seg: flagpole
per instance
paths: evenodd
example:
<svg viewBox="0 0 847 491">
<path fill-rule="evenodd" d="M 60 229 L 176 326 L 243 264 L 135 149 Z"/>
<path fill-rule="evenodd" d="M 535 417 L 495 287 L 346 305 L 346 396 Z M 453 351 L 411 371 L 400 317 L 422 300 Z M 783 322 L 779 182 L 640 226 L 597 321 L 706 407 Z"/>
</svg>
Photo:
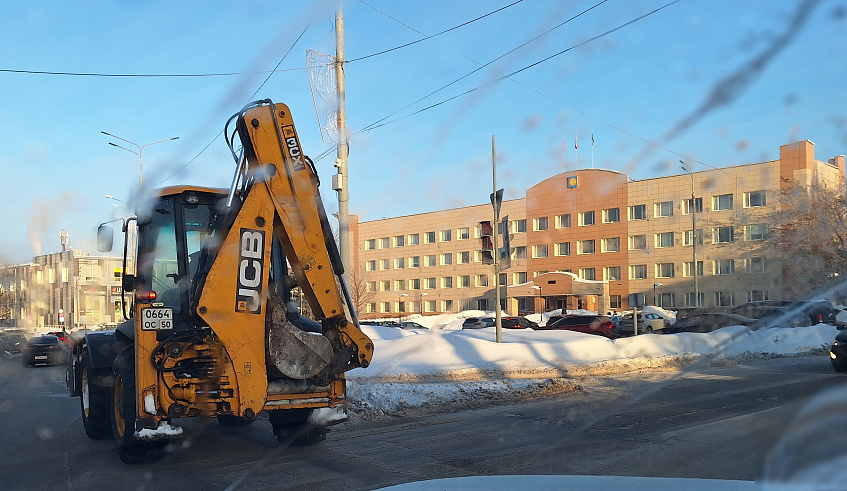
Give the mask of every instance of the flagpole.
<svg viewBox="0 0 847 491">
<path fill-rule="evenodd" d="M 594 141 L 593 132 L 592 130 L 591 141 L 591 167 L 593 170 L 594 166 Z"/>
</svg>

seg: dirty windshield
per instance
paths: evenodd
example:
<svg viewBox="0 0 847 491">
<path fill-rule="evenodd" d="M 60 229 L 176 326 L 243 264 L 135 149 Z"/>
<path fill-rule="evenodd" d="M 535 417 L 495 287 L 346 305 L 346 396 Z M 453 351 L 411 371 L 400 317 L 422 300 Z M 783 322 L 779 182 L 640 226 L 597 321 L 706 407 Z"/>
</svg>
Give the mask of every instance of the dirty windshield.
<svg viewBox="0 0 847 491">
<path fill-rule="evenodd" d="M 0 487 L 12 489 L 372 489 L 426 482 L 434 489 L 788 489 L 845 489 L 847 394 L 847 90 L 847 0 L 353 0 L 210 2 L 5 2 L 0 9 L 0 108 L 0 182 L 4 183 L 0 233 L 0 436 Z M 114 227 L 116 248 L 98 252 L 94 232 L 100 223 Z M 67 333 L 61 344 L 35 351 L 26 341 L 51 332 Z M 157 305 L 125 322 L 122 306 L 146 304 L 154 291 Z M 138 273 L 135 292 L 123 292 L 122 272 Z M 123 241 L 143 252 L 123 255 Z"/>
</svg>

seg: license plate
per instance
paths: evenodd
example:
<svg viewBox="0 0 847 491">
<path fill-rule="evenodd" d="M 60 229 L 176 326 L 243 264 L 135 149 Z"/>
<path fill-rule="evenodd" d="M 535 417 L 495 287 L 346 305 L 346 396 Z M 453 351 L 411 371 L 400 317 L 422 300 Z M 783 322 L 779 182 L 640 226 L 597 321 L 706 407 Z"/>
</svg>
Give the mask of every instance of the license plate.
<svg viewBox="0 0 847 491">
<path fill-rule="evenodd" d="M 35 357 L 34 355 L 34 359 L 39 360 L 45 360 L 49 357 L 46 355 L 36 355 Z"/>
<path fill-rule="evenodd" d="M 141 312 L 142 330 L 148 331 L 161 330 L 168 330 L 173 329 L 173 312 L 172 308 L 142 308 Z"/>
</svg>

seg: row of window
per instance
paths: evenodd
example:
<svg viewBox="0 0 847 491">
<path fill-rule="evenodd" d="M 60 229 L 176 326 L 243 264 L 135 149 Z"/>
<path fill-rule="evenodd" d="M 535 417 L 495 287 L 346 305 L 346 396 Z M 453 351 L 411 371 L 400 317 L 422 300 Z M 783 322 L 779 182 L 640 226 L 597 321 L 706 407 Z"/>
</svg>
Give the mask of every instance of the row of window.
<svg viewBox="0 0 847 491">
<path fill-rule="evenodd" d="M 657 292 L 655 303 L 658 307 L 668 308 L 689 307 L 700 307 L 705 306 L 705 300 L 706 294 L 702 292 L 699 293 L 699 299 L 693 292 L 685 293 L 683 305 L 677 305 L 677 297 L 675 293 L 665 293 Z M 715 291 L 713 295 L 714 306 L 719 307 L 729 307 L 736 306 L 739 299 L 744 302 L 745 295 L 741 295 L 740 299 L 734 291 Z M 745 292 L 746 296 L 746 302 L 762 301 L 769 300 L 769 294 L 767 290 L 750 290 Z M 699 300 L 695 303 L 695 299 Z"/>
</svg>

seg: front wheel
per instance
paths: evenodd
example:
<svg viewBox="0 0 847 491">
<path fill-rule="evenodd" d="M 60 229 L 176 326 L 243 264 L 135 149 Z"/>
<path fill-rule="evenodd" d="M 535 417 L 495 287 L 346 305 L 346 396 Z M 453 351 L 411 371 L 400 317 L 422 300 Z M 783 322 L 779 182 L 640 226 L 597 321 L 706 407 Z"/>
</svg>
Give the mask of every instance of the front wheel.
<svg viewBox="0 0 847 491">
<path fill-rule="evenodd" d="M 95 370 L 91 368 L 90 357 L 87 350 L 83 353 L 81 365 L 80 402 L 81 413 L 86 435 L 91 439 L 107 439 L 112 437 L 112 430 L 109 405 L 109 388 L 98 385 L 95 381 L 103 381 L 107 375 L 101 370 Z"/>
<path fill-rule="evenodd" d="M 119 456 L 124 463 L 131 464 L 149 463 L 158 459 L 163 455 L 164 449 L 160 442 L 144 441 L 135 438 L 135 422 L 137 418 L 135 385 L 135 363 L 133 347 L 130 346 L 119 352 L 114 361 L 113 370 L 115 378 L 112 388 L 110 410 L 113 435 Z"/>
<path fill-rule="evenodd" d="M 301 408 L 299 409 L 277 410 L 268 412 L 270 421 L 273 427 L 273 432 L 277 437 L 279 442 L 286 443 L 297 446 L 304 446 L 313 445 L 325 440 L 327 434 L 330 430 L 325 427 L 316 427 L 308 425 L 308 418 L 312 410 L 307 408 Z"/>
</svg>

